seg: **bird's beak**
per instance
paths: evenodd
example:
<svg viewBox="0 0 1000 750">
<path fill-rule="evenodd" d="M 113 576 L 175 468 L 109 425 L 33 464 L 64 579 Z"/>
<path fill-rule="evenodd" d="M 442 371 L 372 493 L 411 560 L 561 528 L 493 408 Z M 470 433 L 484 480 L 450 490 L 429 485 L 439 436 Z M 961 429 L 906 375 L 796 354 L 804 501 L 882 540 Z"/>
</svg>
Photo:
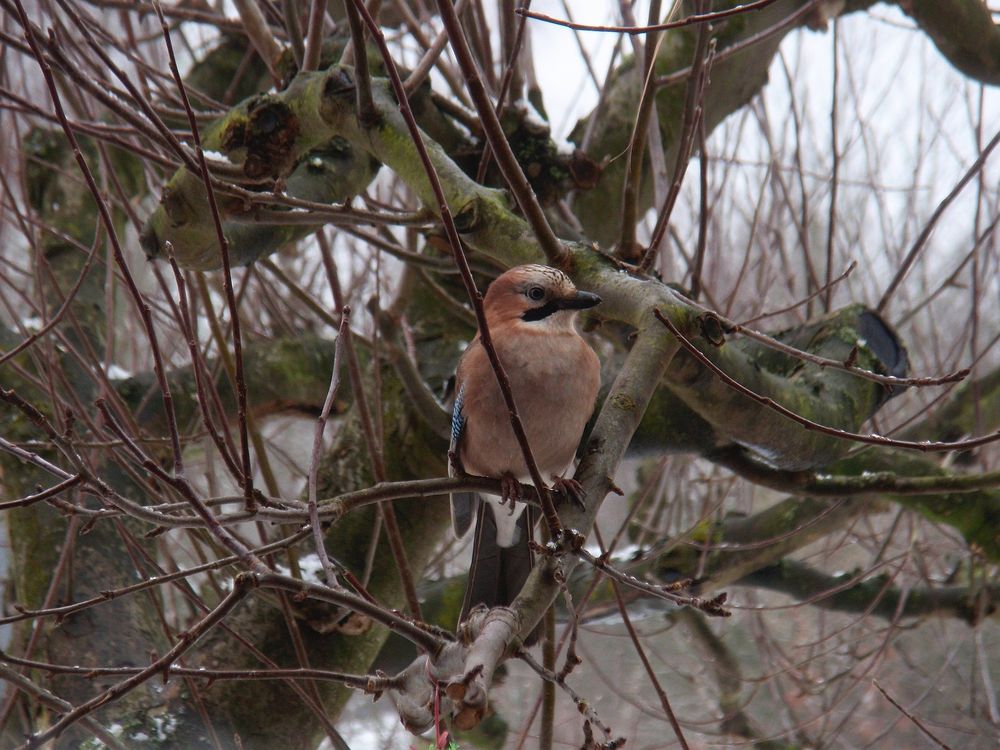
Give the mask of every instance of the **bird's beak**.
<svg viewBox="0 0 1000 750">
<path fill-rule="evenodd" d="M 577 291 L 575 295 L 571 297 L 560 299 L 558 303 L 560 309 L 574 309 L 574 310 L 591 308 L 597 305 L 601 302 L 601 298 L 597 295 L 586 291 Z"/>
</svg>

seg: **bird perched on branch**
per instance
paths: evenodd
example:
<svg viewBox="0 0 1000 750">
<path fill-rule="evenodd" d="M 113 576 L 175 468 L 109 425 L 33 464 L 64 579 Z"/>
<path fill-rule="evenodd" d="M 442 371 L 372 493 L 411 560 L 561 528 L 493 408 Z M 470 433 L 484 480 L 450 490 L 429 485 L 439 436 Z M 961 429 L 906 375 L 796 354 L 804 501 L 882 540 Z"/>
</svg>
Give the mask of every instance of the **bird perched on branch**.
<svg viewBox="0 0 1000 750">
<path fill-rule="evenodd" d="M 492 343 L 510 381 L 511 391 L 535 462 L 544 480 L 552 479 L 560 492 L 579 498 L 580 484 L 562 475 L 570 468 L 585 426 L 593 411 L 600 383 L 599 359 L 574 327 L 577 311 L 595 306 L 601 301 L 597 295 L 577 290 L 570 278 L 557 269 L 540 265 L 524 265 L 508 270 L 491 284 L 484 298 L 484 311 Z M 529 543 L 533 524 L 533 512 L 520 502 L 520 481 L 531 481 L 523 451 L 513 431 L 507 406 L 480 335 L 476 336 L 463 354 L 457 368 L 449 465 L 451 473 L 501 478 L 504 494 L 478 502 L 474 493 L 452 494 L 452 519 L 457 536 L 463 536 L 470 526 L 476 508 L 476 531 L 472 564 L 461 619 L 476 605 L 501 606 L 509 604 L 521 588 L 533 564 Z"/>
</svg>

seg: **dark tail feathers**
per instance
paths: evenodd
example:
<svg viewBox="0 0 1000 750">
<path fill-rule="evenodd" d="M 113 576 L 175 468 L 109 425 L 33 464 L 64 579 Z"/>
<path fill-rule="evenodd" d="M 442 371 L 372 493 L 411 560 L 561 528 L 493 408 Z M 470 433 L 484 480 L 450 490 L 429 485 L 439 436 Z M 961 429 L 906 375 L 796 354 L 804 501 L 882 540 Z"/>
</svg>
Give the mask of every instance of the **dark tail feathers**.
<svg viewBox="0 0 1000 750">
<path fill-rule="evenodd" d="M 505 548 L 498 547 L 496 540 L 496 527 L 493 507 L 488 508 L 486 503 L 478 502 L 473 554 L 460 621 L 465 619 L 472 608 L 479 604 L 490 607 L 509 605 L 521 589 L 533 566 L 533 554 L 529 544 L 534 517 L 532 508 L 526 508 L 518 520 L 519 539 L 513 546 Z"/>
</svg>

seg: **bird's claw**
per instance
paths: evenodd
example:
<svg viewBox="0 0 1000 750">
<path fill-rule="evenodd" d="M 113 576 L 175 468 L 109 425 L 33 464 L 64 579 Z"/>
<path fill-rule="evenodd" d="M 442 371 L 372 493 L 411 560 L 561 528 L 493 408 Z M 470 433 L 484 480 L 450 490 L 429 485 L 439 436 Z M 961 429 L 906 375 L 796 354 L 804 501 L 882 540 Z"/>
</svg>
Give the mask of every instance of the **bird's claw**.
<svg viewBox="0 0 1000 750">
<path fill-rule="evenodd" d="M 448 453 L 448 460 L 450 465 L 454 472 L 454 475 L 462 477 L 467 476 L 461 459 L 457 451 L 449 450 Z"/>
<path fill-rule="evenodd" d="M 500 505 L 509 505 L 509 515 L 513 515 L 515 511 L 515 504 L 522 499 L 522 488 L 520 482 L 510 474 L 506 474 L 501 477 L 501 494 Z"/>
<path fill-rule="evenodd" d="M 557 476 L 553 476 L 553 488 L 558 495 L 573 502 L 581 510 L 585 510 L 585 505 L 586 493 L 578 480 Z"/>
</svg>

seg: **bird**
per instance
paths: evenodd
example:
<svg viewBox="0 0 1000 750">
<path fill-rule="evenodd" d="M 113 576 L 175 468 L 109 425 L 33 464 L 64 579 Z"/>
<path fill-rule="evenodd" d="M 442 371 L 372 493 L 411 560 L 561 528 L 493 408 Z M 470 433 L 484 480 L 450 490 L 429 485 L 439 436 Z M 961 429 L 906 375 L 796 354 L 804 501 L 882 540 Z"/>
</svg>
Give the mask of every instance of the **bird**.
<svg viewBox="0 0 1000 750">
<path fill-rule="evenodd" d="M 534 459 L 544 480 L 552 479 L 558 492 L 579 501 L 582 492 L 578 482 L 563 475 L 571 467 L 584 430 L 594 409 L 600 385 L 600 360 L 574 326 L 578 311 L 598 305 L 602 300 L 595 293 L 579 290 L 564 272 L 548 266 L 533 264 L 510 268 L 490 284 L 482 303 L 492 343 L 509 379 L 511 390 Z M 449 475 L 475 475 L 502 479 L 502 494 L 478 499 L 474 493 L 452 493 L 452 519 L 456 536 L 463 537 L 470 527 L 475 507 L 476 525 L 472 560 L 460 623 L 477 604 L 489 608 L 508 605 L 519 592 L 533 565 L 530 544 L 534 515 L 520 500 L 520 482 L 530 481 L 529 471 L 510 422 L 509 412 L 479 332 L 462 354 L 456 369 L 449 463 Z"/>
</svg>

